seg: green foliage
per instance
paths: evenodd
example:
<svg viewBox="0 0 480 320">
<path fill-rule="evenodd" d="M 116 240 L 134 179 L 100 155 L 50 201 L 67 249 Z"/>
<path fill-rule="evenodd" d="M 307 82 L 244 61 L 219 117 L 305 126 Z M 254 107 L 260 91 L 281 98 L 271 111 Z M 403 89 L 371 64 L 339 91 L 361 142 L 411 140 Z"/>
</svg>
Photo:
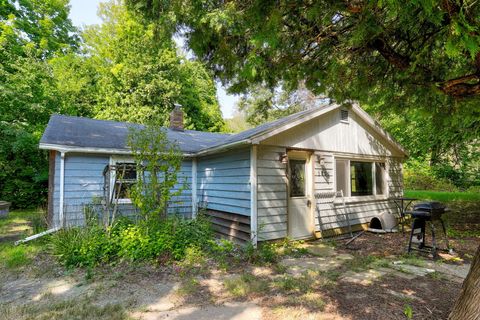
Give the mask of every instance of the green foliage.
<svg viewBox="0 0 480 320">
<path fill-rule="evenodd" d="M 14 207 L 34 207 L 45 204 L 47 191 L 48 169 L 47 153 L 38 149 L 38 143 L 51 115 L 56 113 L 144 123 L 155 120 L 158 125 L 167 124 L 167 119 L 174 102 L 182 103 L 186 112 L 186 128 L 209 131 L 222 131 L 224 126 L 216 96 L 215 86 L 210 74 L 200 62 L 189 60 L 177 53 L 177 49 L 170 37 L 158 37 L 152 24 L 145 26 L 129 14 L 120 2 L 113 1 L 102 5 L 100 12 L 105 21 L 101 26 L 91 26 L 80 34 L 68 17 L 70 8 L 68 0 L 43 0 L 23 1 L 3 0 L 0 5 L 0 198 L 12 202 Z"/>
<path fill-rule="evenodd" d="M 444 178 L 440 178 L 435 176 L 434 170 L 429 165 L 424 162 L 410 160 L 404 167 L 404 185 L 405 189 L 410 190 L 421 190 L 452 191 L 456 191 L 457 189 L 451 182 Z"/>
<path fill-rule="evenodd" d="M 11 201 L 14 207 L 34 207 L 44 204 L 48 177 L 46 153 L 38 150 L 39 139 L 51 114 L 64 112 L 62 101 L 63 94 L 57 88 L 48 59 L 78 45 L 74 27 L 68 17 L 69 10 L 68 1 L 2 1 L 0 13 L 0 138 L 0 199 Z"/>
<path fill-rule="evenodd" d="M 480 6 L 469 2 L 407 1 L 362 1 L 357 3 L 333 1 L 299 1 L 293 5 L 288 1 L 214 1 L 210 2 L 192 1 L 126 0 L 131 10 L 156 23 L 164 33 L 182 32 L 189 46 L 233 93 L 248 93 L 240 102 L 240 108 L 246 112 L 248 122 L 256 124 L 271 120 L 286 113 L 295 111 L 295 105 L 281 99 L 282 91 L 292 98 L 303 85 L 313 96 L 326 96 L 339 103 L 357 101 L 378 119 L 406 148 L 414 159 L 430 162 L 437 178 L 444 178 L 462 188 L 480 184 L 479 161 L 480 103 L 480 77 L 478 73 L 480 54 Z M 301 106 L 308 105 L 303 100 Z"/>
<path fill-rule="evenodd" d="M 183 157 L 181 152 L 175 142 L 169 141 L 166 129 L 155 125 L 150 125 L 143 128 L 132 128 L 128 138 L 128 144 L 131 150 L 137 166 L 137 181 L 130 193 L 133 202 L 139 210 L 141 215 L 148 220 L 154 218 L 161 219 L 165 219 L 167 215 L 167 211 L 168 201 L 174 196 L 180 195 L 183 189 L 181 188 L 174 192 L 171 191 L 177 183 L 178 177 L 182 162 Z"/>
<path fill-rule="evenodd" d="M 119 259 L 125 259 L 131 261 L 146 261 L 166 257 L 170 260 L 182 260 L 188 254 L 193 262 L 194 255 L 198 250 L 207 248 L 213 236 L 209 223 L 202 216 L 196 219 L 188 220 L 174 216 L 160 222 L 142 221 L 137 224 L 130 223 L 124 220 L 120 220 L 110 228 L 106 229 L 98 225 L 94 225 L 83 228 L 72 228 L 59 231 L 53 235 L 51 241 L 53 254 L 67 267 L 90 267 L 104 263 L 113 262 Z"/>
<path fill-rule="evenodd" d="M 409 305 L 408 304 L 404 306 L 404 308 L 403 312 L 407 319 L 412 319 L 413 317 L 413 308 Z"/>
<path fill-rule="evenodd" d="M 97 118 L 132 122 L 144 124 L 154 122 L 158 125 L 167 125 L 169 112 L 175 103 L 181 104 L 185 112 L 185 124 L 188 129 L 207 131 L 222 131 L 224 124 L 216 97 L 216 90 L 212 77 L 199 62 L 189 60 L 179 54 L 173 40 L 155 33 L 155 26 L 151 24 L 143 24 L 128 12 L 119 0 L 100 4 L 99 14 L 103 21 L 101 25 L 88 26 L 84 32 L 85 50 L 88 57 L 87 66 L 94 67 L 93 89 L 95 93 L 95 114 Z"/>
</svg>

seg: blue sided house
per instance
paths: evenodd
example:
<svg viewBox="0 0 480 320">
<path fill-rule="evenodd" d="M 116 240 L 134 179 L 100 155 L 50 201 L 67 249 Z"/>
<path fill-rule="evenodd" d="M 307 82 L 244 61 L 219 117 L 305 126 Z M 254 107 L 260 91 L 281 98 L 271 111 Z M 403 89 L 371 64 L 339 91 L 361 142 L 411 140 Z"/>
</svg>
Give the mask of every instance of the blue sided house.
<svg viewBox="0 0 480 320">
<path fill-rule="evenodd" d="M 346 107 L 335 104 L 326 104 L 319 107 L 300 112 L 237 134 L 225 134 L 183 130 L 183 112 L 178 106 L 172 111 L 170 128 L 166 128 L 169 140 L 177 142 L 184 156 L 179 183 L 174 189 L 183 190 L 169 202 L 168 212 L 194 218 L 200 208 L 204 208 L 219 235 L 241 241 L 260 241 L 286 238 L 305 239 L 347 232 L 347 228 L 366 228 L 373 217 L 386 213 L 396 213 L 397 208 L 390 198 L 403 196 L 402 163 L 407 155 L 404 149 L 364 111 L 357 104 Z M 108 176 L 106 168 L 134 163 L 126 141 L 130 127 L 134 124 L 59 115 L 52 115 L 40 143 L 40 148 L 49 150 L 50 170 L 48 208 L 51 228 L 85 224 L 85 208 L 93 203 L 103 202 L 108 190 L 114 190 L 118 182 Z M 120 214 L 130 215 L 135 210 L 129 198 L 120 190 L 117 200 Z M 135 183 L 135 166 L 129 166 L 130 170 L 122 185 L 127 188 L 129 183 Z"/>
</svg>

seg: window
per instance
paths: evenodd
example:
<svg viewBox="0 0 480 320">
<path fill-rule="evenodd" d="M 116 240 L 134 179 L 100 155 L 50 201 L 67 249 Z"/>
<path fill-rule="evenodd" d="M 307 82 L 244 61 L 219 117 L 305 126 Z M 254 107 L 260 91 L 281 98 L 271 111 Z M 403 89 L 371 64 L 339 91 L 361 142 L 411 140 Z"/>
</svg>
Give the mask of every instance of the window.
<svg viewBox="0 0 480 320">
<path fill-rule="evenodd" d="M 379 162 L 375 163 L 375 174 L 376 190 L 376 194 L 378 195 L 382 195 L 386 192 L 384 192 L 385 185 L 384 187 L 385 171 L 385 163 L 377 163 Z"/>
<path fill-rule="evenodd" d="M 341 190 L 345 196 L 348 194 L 347 191 L 348 182 L 347 179 L 348 175 L 347 174 L 347 169 L 348 161 L 346 160 L 336 160 L 336 191 L 340 192 Z"/>
<path fill-rule="evenodd" d="M 336 191 L 343 191 L 344 196 L 364 196 L 385 195 L 385 163 L 381 162 L 372 162 L 341 159 L 337 159 L 335 163 L 335 173 Z"/>
<path fill-rule="evenodd" d="M 289 160 L 290 174 L 290 197 L 305 197 L 305 174 L 306 160 Z"/>
<path fill-rule="evenodd" d="M 348 122 L 349 120 L 349 111 L 344 109 L 341 109 L 340 112 L 340 120 L 343 122 Z"/>
<path fill-rule="evenodd" d="M 372 167 L 372 163 L 366 162 L 355 162 L 351 161 L 350 164 L 351 193 L 351 196 L 356 196 L 373 195 Z"/>
<path fill-rule="evenodd" d="M 114 194 L 113 193 L 114 198 L 119 200 L 124 199 L 130 199 L 130 191 L 132 187 L 137 181 L 137 171 L 135 163 L 119 162 L 115 163 L 115 171 L 114 186 L 113 190 Z"/>
</svg>

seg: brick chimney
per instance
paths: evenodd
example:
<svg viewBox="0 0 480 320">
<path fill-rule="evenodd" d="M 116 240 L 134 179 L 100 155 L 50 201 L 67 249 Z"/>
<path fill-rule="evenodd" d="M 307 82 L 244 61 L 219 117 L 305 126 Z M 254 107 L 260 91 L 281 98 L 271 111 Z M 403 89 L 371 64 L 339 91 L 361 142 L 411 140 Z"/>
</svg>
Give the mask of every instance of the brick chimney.
<svg viewBox="0 0 480 320">
<path fill-rule="evenodd" d="M 170 115 L 170 129 L 178 131 L 184 131 L 183 114 L 182 106 L 179 104 L 175 103 L 174 106 L 175 106 Z"/>
</svg>

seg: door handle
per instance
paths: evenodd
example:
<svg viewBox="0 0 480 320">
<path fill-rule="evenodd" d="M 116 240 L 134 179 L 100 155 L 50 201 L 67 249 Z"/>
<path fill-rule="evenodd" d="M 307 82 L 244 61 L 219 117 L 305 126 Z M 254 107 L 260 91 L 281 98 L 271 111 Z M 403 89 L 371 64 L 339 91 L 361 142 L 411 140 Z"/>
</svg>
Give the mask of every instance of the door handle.
<svg viewBox="0 0 480 320">
<path fill-rule="evenodd" d="M 310 207 L 311 207 L 311 201 L 309 198 L 307 201 L 307 206 Z"/>
</svg>

